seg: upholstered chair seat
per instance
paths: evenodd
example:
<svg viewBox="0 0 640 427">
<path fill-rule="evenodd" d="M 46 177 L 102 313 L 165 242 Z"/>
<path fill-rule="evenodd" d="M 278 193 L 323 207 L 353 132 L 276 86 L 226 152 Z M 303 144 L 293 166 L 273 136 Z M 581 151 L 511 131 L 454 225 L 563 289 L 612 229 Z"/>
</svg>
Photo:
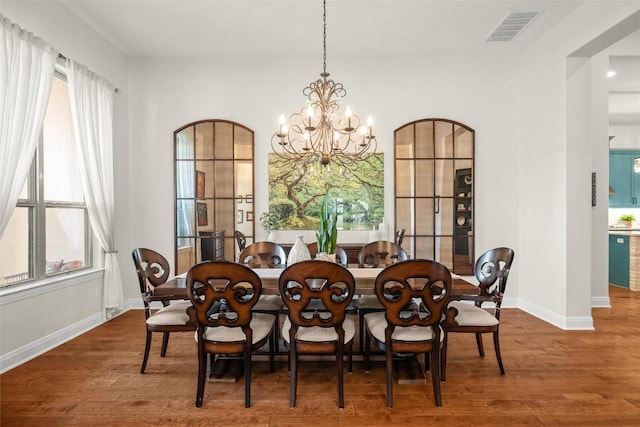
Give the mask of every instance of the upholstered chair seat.
<svg viewBox="0 0 640 427">
<path fill-rule="evenodd" d="M 275 316 L 269 314 L 256 312 L 252 314 L 252 318 L 250 324 L 250 328 L 252 331 L 252 344 L 255 344 L 266 339 L 270 333 L 275 321 Z M 241 327 L 215 327 L 213 328 L 207 328 L 204 336 L 207 341 L 220 342 L 236 342 L 245 341 L 245 335 Z M 197 343 L 197 332 L 195 335 Z"/>
<path fill-rule="evenodd" d="M 391 339 L 399 341 L 425 341 L 434 339 L 434 334 L 433 329 L 420 326 L 408 326 L 404 327 L 396 327 L 393 332 Z M 365 315 L 364 320 L 371 335 L 379 341 L 384 342 L 385 338 L 385 330 L 387 326 L 387 323 L 384 312 L 373 312 Z M 444 339 L 443 332 L 440 336 L 441 343 Z"/>
<path fill-rule="evenodd" d="M 147 325 L 161 326 L 162 325 L 185 325 L 191 321 L 187 311 L 192 305 L 190 301 L 182 301 L 171 304 L 153 313 L 146 321 Z"/>
<path fill-rule="evenodd" d="M 484 309 L 471 304 L 458 301 L 452 301 L 449 305 L 449 307 L 453 307 L 457 309 L 458 313 L 455 317 L 456 323 L 460 326 L 495 326 L 499 324 L 499 320 L 491 313 Z"/>
<path fill-rule="evenodd" d="M 338 340 L 338 336 L 334 328 L 324 328 L 317 326 L 313 326 L 311 327 L 300 327 L 296 335 L 296 339 L 299 341 L 310 342 L 319 342 L 336 341 Z M 346 316 L 343 325 L 345 333 L 344 340 L 344 344 L 352 341 L 355 335 L 355 322 L 352 316 Z M 282 335 L 285 342 L 289 343 L 289 331 L 292 324 L 287 316 L 283 322 Z"/>
</svg>

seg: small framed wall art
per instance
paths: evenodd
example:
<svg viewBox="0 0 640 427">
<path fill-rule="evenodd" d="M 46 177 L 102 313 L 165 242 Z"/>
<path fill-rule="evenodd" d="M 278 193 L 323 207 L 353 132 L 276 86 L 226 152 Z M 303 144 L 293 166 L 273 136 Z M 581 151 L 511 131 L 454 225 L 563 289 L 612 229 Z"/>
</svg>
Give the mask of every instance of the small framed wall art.
<svg viewBox="0 0 640 427">
<path fill-rule="evenodd" d="M 201 199 L 205 198 L 205 172 L 196 170 L 196 198 Z"/>
<path fill-rule="evenodd" d="M 197 220 L 198 226 L 204 226 L 208 225 L 208 219 L 207 204 L 205 203 L 197 202 L 196 206 L 197 208 Z"/>
</svg>

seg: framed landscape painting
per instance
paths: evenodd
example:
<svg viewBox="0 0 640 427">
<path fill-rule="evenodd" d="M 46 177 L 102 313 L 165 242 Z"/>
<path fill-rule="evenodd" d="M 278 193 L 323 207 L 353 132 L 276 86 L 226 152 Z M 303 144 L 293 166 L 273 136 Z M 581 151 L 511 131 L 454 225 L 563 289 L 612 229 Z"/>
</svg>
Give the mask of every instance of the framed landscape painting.
<svg viewBox="0 0 640 427">
<path fill-rule="evenodd" d="M 276 154 L 269 153 L 269 212 L 273 217 L 275 230 L 318 229 L 320 206 L 325 194 L 329 195 L 330 203 L 335 205 L 338 214 L 337 221 L 339 230 L 370 230 L 381 222 L 384 214 L 384 156 L 380 153 L 371 155 L 356 162 L 341 161 L 335 158 L 326 166 L 321 165 L 315 157 L 307 161 L 297 161 L 290 159 L 283 159 Z"/>
</svg>

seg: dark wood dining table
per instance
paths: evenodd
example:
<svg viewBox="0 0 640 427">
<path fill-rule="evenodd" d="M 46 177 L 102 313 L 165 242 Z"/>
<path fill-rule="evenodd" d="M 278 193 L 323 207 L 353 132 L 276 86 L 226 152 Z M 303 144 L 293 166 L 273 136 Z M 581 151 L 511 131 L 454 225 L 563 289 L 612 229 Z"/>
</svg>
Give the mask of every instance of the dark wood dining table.
<svg viewBox="0 0 640 427">
<path fill-rule="evenodd" d="M 157 286 L 153 289 L 152 300 L 175 300 L 188 299 L 186 287 L 186 274 L 172 278 L 163 284 Z M 348 267 L 356 280 L 356 295 L 365 295 L 374 294 L 374 287 L 375 278 L 384 268 L 366 268 Z M 264 294 L 279 294 L 278 287 L 278 279 L 281 273 L 285 269 L 279 268 L 258 268 L 254 270 L 262 280 Z M 452 282 L 451 297 L 457 297 L 468 294 L 475 295 L 478 291 L 478 287 L 474 285 L 457 275 L 452 274 Z"/>
</svg>

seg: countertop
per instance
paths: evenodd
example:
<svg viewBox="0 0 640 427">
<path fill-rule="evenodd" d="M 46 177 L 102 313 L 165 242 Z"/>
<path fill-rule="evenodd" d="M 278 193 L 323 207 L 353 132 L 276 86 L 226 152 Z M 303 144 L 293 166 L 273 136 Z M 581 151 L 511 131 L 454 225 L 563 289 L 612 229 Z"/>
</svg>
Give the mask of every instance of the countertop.
<svg viewBox="0 0 640 427">
<path fill-rule="evenodd" d="M 609 234 L 625 235 L 636 236 L 640 236 L 640 228 L 635 227 L 631 228 L 614 228 L 610 227 L 608 230 Z"/>
</svg>

